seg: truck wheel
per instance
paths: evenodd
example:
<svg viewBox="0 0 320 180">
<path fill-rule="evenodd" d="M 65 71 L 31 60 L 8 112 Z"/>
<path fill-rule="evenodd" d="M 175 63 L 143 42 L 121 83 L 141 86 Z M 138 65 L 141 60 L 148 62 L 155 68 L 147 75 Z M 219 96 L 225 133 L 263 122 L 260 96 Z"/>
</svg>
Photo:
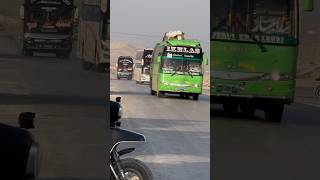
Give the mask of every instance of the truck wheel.
<svg viewBox="0 0 320 180">
<path fill-rule="evenodd" d="M 96 71 L 99 72 L 106 72 L 107 65 L 104 63 L 100 63 L 102 64 L 97 64 L 95 68 Z"/>
<path fill-rule="evenodd" d="M 192 95 L 193 99 L 193 100 L 197 101 L 199 98 L 199 94 L 194 94 Z"/>
<path fill-rule="evenodd" d="M 185 93 L 178 94 L 180 95 L 180 98 L 186 99 L 190 99 L 190 95 Z"/>
<path fill-rule="evenodd" d="M 57 54 L 56 52 L 56 57 L 59 58 L 67 58 L 69 55 L 69 53 L 63 52 L 58 52 Z"/>
<path fill-rule="evenodd" d="M 226 113 L 230 114 L 234 114 L 238 112 L 239 105 L 237 104 L 225 103 L 227 104 L 223 104 L 223 108 Z"/>
<path fill-rule="evenodd" d="M 284 109 L 284 104 L 270 104 L 268 108 L 267 106 L 264 111 L 265 113 L 265 119 L 268 121 L 276 122 L 280 122 L 282 118 Z"/>
<path fill-rule="evenodd" d="M 240 109 L 242 113 L 246 116 L 253 116 L 255 112 L 255 106 L 253 104 L 247 103 L 242 103 L 244 104 L 240 104 Z"/>
<path fill-rule="evenodd" d="M 158 97 L 161 98 L 165 95 L 165 93 L 161 91 L 158 91 L 157 94 Z"/>
<path fill-rule="evenodd" d="M 155 95 L 157 93 L 155 91 L 151 89 L 150 92 L 151 95 Z"/>
<path fill-rule="evenodd" d="M 33 51 L 29 50 L 23 50 L 23 54 L 26 56 L 33 56 Z"/>
<path fill-rule="evenodd" d="M 90 62 L 82 61 L 82 68 L 85 70 L 90 70 L 92 67 L 93 66 Z"/>
</svg>

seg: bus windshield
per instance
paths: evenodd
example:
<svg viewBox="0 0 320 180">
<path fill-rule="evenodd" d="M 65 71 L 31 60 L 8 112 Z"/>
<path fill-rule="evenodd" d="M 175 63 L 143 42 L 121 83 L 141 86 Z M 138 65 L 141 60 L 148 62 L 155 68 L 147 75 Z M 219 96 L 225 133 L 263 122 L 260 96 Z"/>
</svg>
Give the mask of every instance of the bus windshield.
<svg viewBox="0 0 320 180">
<path fill-rule="evenodd" d="M 195 60 L 185 60 L 170 58 L 164 58 L 162 59 L 161 68 L 162 72 L 167 74 L 171 74 L 188 75 L 188 74 L 193 76 L 193 75 L 197 76 L 202 74 L 202 70 L 201 61 Z"/>
<path fill-rule="evenodd" d="M 250 36 L 225 36 L 220 33 L 223 32 L 238 34 L 245 34 L 250 35 L 255 34 L 264 35 L 264 37 L 257 37 L 262 41 L 274 43 L 282 43 L 275 37 L 278 36 L 293 38 L 297 38 L 295 17 L 294 12 L 294 0 L 227 0 L 223 1 L 217 0 L 213 0 L 213 9 L 211 12 L 211 17 L 213 20 L 212 31 L 213 39 L 236 40 L 249 40 Z M 221 32 L 219 33 L 214 32 Z"/>
<path fill-rule="evenodd" d="M 122 72 L 123 71 L 132 71 L 133 64 L 133 60 L 131 59 L 119 59 L 118 62 L 118 71 Z"/>
<path fill-rule="evenodd" d="M 72 25 L 73 21 L 72 16 L 73 18 L 73 11 L 72 7 L 59 5 L 61 6 L 42 6 L 37 5 L 37 6 L 32 7 L 32 10 L 29 15 L 28 21 L 26 24 L 26 31 L 32 33 L 46 32 L 47 33 L 59 33 L 63 34 L 65 33 L 69 33 L 73 26 Z"/>
</svg>

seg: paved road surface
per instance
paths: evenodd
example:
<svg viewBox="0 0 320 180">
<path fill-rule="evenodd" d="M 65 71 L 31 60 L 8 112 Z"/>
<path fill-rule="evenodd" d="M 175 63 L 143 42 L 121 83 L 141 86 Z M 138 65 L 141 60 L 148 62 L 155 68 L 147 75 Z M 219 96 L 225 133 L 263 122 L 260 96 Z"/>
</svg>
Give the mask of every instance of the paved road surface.
<svg viewBox="0 0 320 180">
<path fill-rule="evenodd" d="M 13 125 L 17 125 L 17 117 L 20 111 L 32 111 L 37 113 L 36 122 L 35 136 L 42 146 L 43 154 L 43 158 L 40 175 L 42 180 L 101 180 L 106 179 L 106 138 L 106 112 L 105 110 L 107 78 L 105 74 L 83 71 L 79 60 L 73 59 L 61 59 L 42 57 L 0 56 L 0 122 L 7 123 Z"/>
<path fill-rule="evenodd" d="M 297 95 L 301 101 L 308 100 L 307 104 L 312 102 L 315 106 L 298 103 L 287 107 L 284 116 L 282 123 L 274 123 L 263 121 L 263 114 L 258 112 L 256 117 L 250 119 L 243 117 L 240 113 L 234 116 L 229 116 L 223 113 L 220 106 L 214 105 L 212 112 L 213 125 L 212 123 L 214 140 L 213 147 L 213 179 L 226 180 L 242 179 L 249 180 L 285 180 L 300 180 L 302 179 L 315 180 L 319 179 L 320 145 L 320 100 L 311 97 L 312 89 L 299 89 Z"/>
<path fill-rule="evenodd" d="M 210 180 L 210 147 L 209 96 L 201 96 L 198 101 L 186 100 L 175 97 L 158 98 L 149 94 L 149 89 L 147 85 L 137 85 L 135 81 L 121 80 L 117 80 L 112 75 L 111 82 L 111 99 L 121 95 L 123 100 L 124 112 L 123 127 L 136 131 L 145 135 L 148 143 L 137 145 L 138 150 L 136 151 L 135 156 L 147 163 L 153 172 L 155 180 Z"/>
</svg>

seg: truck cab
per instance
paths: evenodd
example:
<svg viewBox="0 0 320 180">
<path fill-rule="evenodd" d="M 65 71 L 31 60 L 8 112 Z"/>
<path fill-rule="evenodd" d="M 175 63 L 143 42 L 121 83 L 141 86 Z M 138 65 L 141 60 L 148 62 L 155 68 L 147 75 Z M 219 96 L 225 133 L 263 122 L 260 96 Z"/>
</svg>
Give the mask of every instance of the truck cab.
<svg viewBox="0 0 320 180">
<path fill-rule="evenodd" d="M 23 21 L 23 51 L 25 55 L 33 55 L 33 52 L 54 53 L 59 57 L 68 57 L 72 50 L 73 38 L 73 29 L 75 17 L 77 10 L 73 4 L 73 0 L 61 0 L 43 1 L 25 0 L 24 4 L 20 8 L 20 16 Z"/>
<path fill-rule="evenodd" d="M 129 80 L 133 79 L 132 78 L 133 70 L 133 59 L 129 56 L 119 56 L 118 59 L 116 66 L 117 72 L 117 79 L 125 78 Z"/>
</svg>

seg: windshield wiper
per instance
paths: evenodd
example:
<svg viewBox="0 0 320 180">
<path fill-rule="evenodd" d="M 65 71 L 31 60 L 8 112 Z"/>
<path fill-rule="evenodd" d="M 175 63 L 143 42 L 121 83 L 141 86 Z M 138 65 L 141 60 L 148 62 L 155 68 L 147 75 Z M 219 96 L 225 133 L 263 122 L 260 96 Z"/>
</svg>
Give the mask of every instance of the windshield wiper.
<svg viewBox="0 0 320 180">
<path fill-rule="evenodd" d="M 189 70 L 188 73 L 193 79 L 193 76 L 191 72 Z"/>
<path fill-rule="evenodd" d="M 178 71 L 174 71 L 174 74 L 173 72 L 171 76 L 174 76 L 177 72 Z"/>
<path fill-rule="evenodd" d="M 261 52 L 264 52 L 262 53 L 267 52 L 267 50 L 262 43 L 262 42 L 257 40 L 253 33 L 251 33 L 250 31 L 249 36 L 258 46 L 261 50 Z"/>
</svg>

